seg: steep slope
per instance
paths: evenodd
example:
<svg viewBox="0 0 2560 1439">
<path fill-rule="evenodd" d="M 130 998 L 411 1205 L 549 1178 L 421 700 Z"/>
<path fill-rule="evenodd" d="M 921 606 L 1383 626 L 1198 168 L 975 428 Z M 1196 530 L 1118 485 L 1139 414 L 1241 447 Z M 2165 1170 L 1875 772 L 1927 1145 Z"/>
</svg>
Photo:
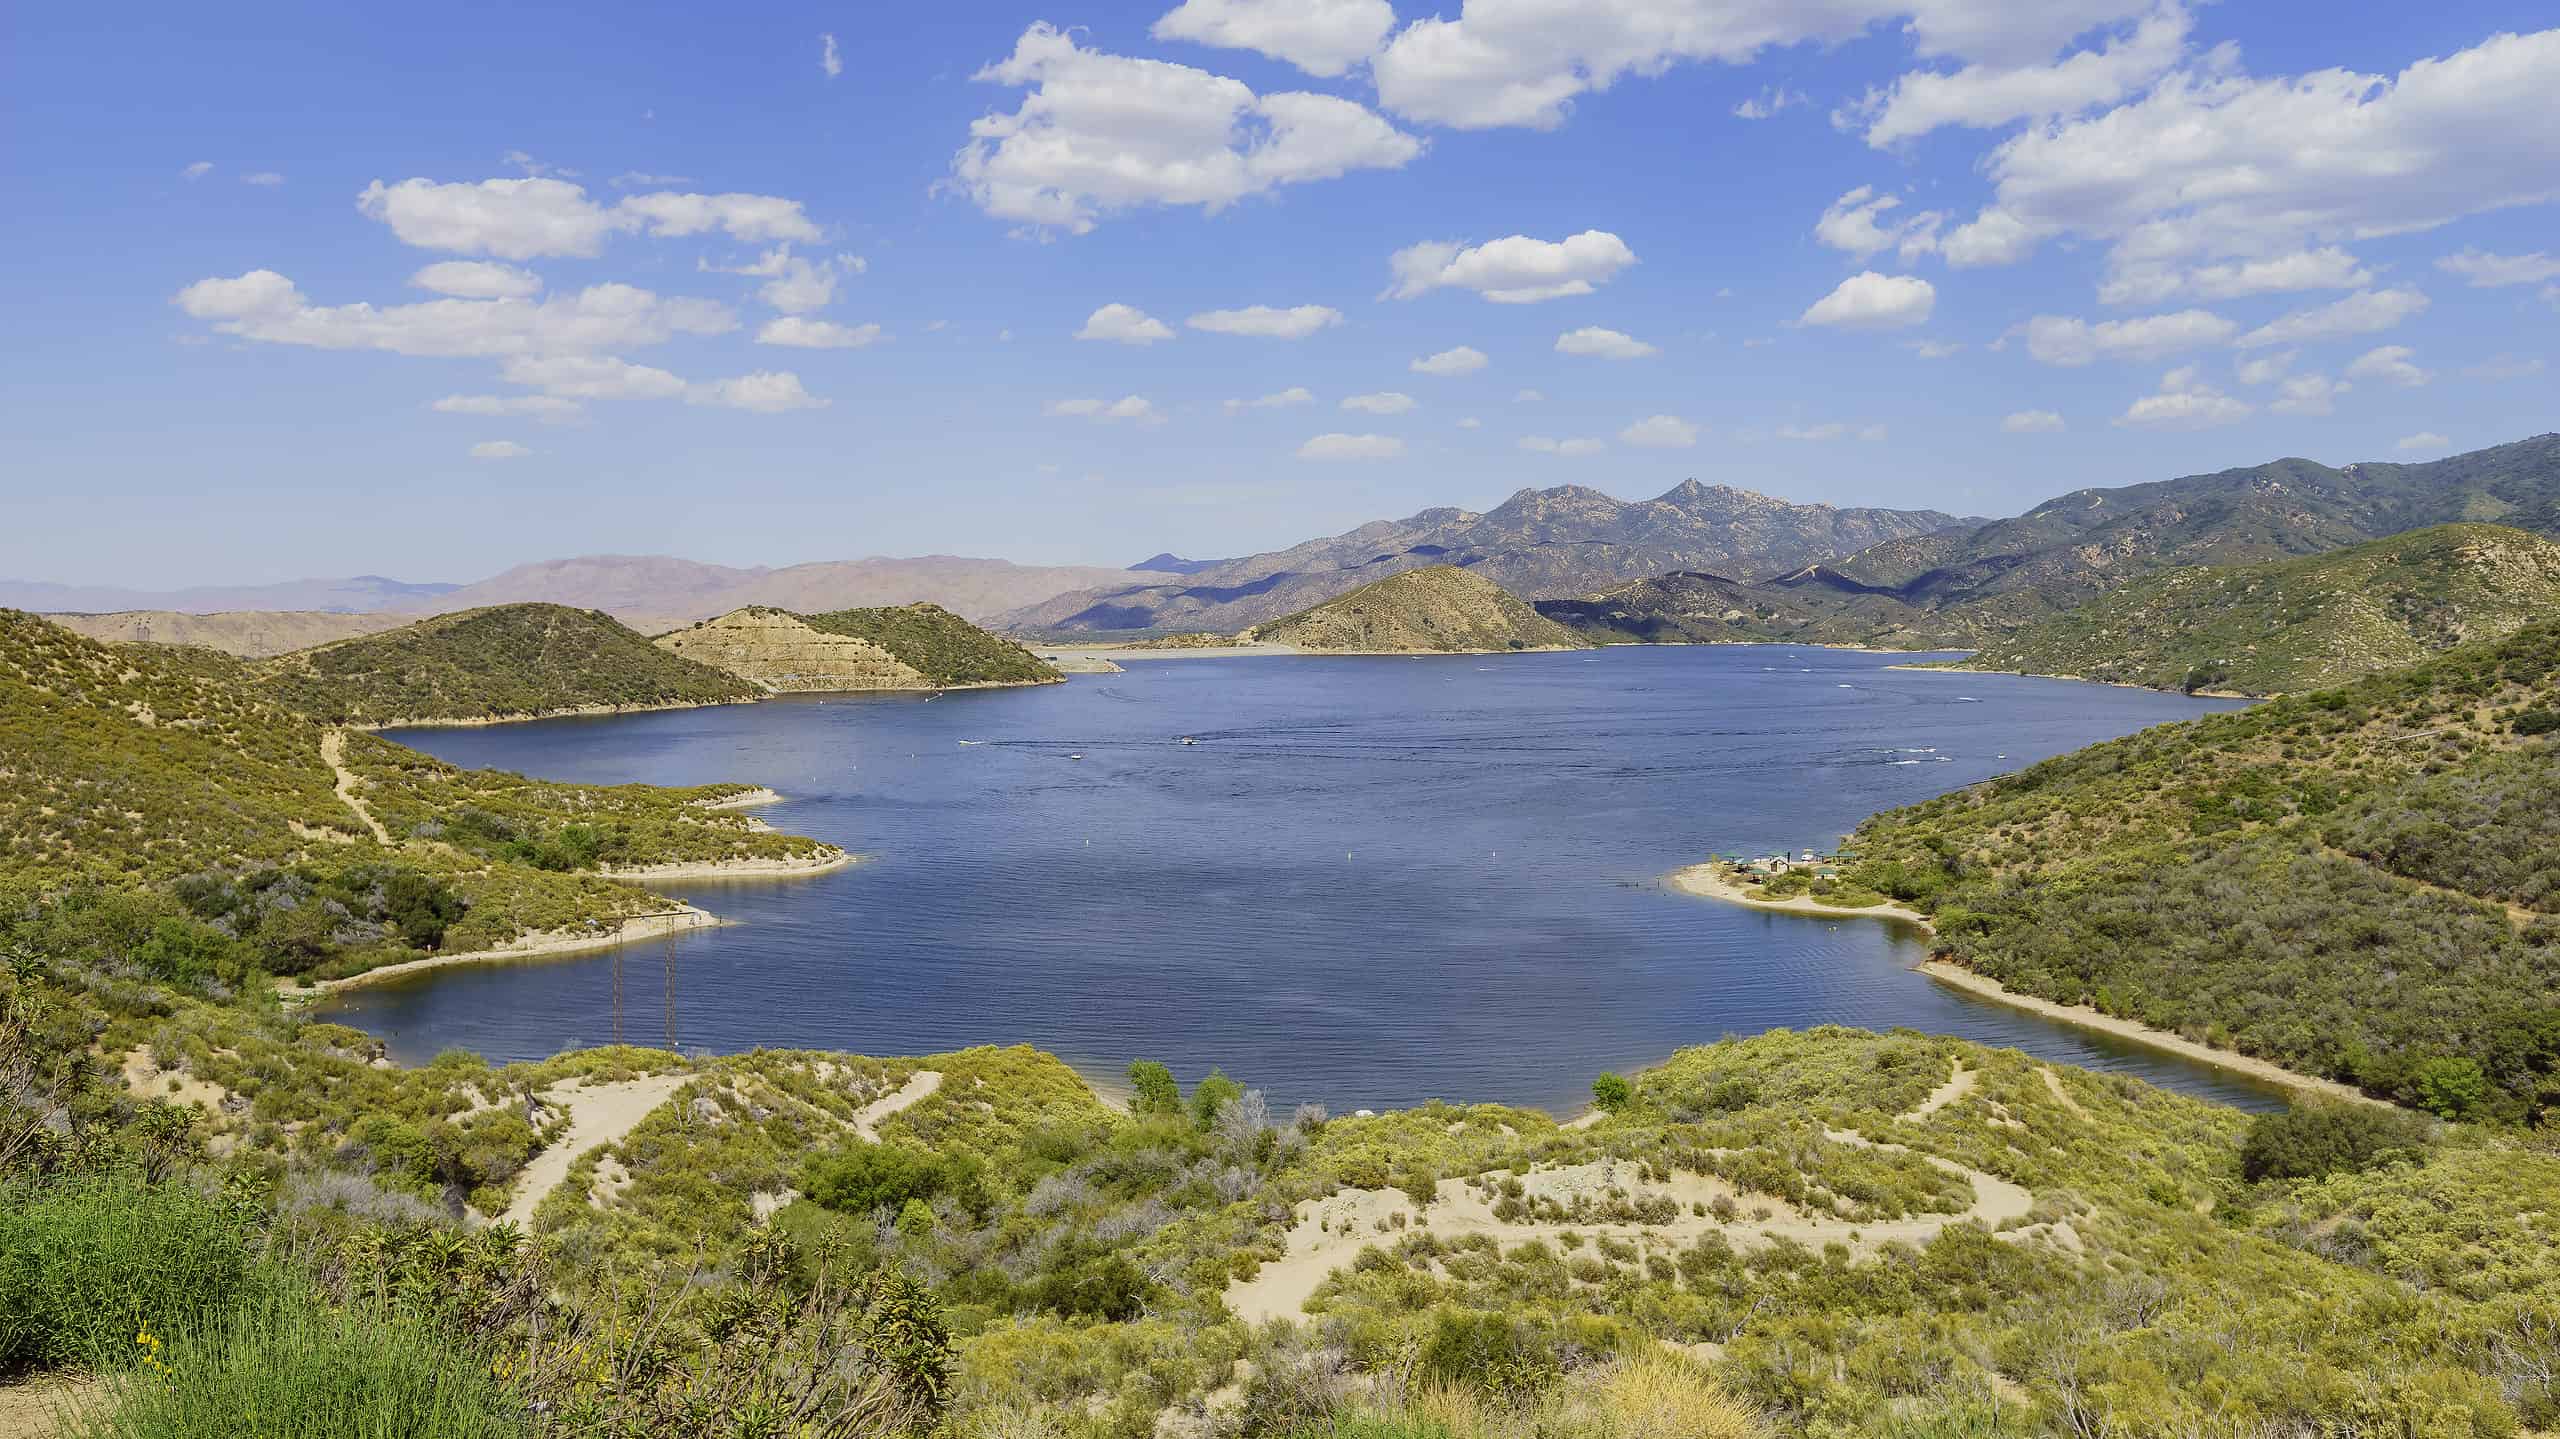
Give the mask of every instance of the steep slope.
<svg viewBox="0 0 2560 1439">
<path fill-rule="evenodd" d="M 1916 605 L 1953 611 L 1975 632 L 1990 635 L 2032 624 L 2164 568 L 2253 564 L 2325 552 L 2417 528 L 2453 522 L 2493 522 L 2560 537 L 2560 433 L 2421 464 L 2360 463 L 2334 469 L 2302 458 L 2116 489 L 2081 490 L 2046 502 L 2023 515 L 1970 530 L 1895 539 L 1836 562 L 1806 567 L 1771 581 L 1780 587 L 1843 594 L 1882 594 Z"/>
<path fill-rule="evenodd" d="M 260 666 L 258 684 L 278 700 L 326 722 L 380 726 L 402 721 L 469 721 L 615 709 L 639 709 L 736 702 L 756 696 L 755 688 L 730 675 L 669 653 L 601 613 L 523 603 L 429 618 L 386 633 L 345 640 L 281 657 Z"/>
<path fill-rule="evenodd" d="M 922 603 L 891 607 L 844 609 L 804 616 L 808 624 L 819 631 L 874 643 L 915 669 L 937 687 L 1036 684 L 1059 681 L 1060 673 L 1019 645 L 988 632 L 935 604 Z"/>
<path fill-rule="evenodd" d="M 1388 653 L 1465 653 L 1590 648 L 1590 641 L 1537 613 L 1530 606 L 1478 574 L 1448 565 L 1395 573 L 1316 607 L 1256 628 L 1248 638 L 1310 650 Z"/>
<path fill-rule="evenodd" d="M 94 614 L 51 614 L 47 618 L 67 629 L 104 643 L 137 643 L 207 648 L 245 658 L 262 659 L 339 640 L 397 628 L 410 620 L 398 614 L 321 611 L 232 611 L 201 613 L 165 610 L 137 610 Z"/>
<path fill-rule="evenodd" d="M 939 556 L 810 563 L 781 568 L 734 568 L 660 556 L 600 555 L 525 564 L 417 607 L 422 613 L 535 601 L 604 610 L 636 628 L 656 632 L 753 605 L 810 614 L 850 607 L 935 602 L 967 617 L 982 619 L 1081 587 L 1167 579 L 1172 577 L 1099 568 L 1023 566 L 1000 560 Z"/>
<path fill-rule="evenodd" d="M 667 651 L 734 675 L 772 693 L 822 693 L 1051 683 L 1062 679 L 1058 671 L 1012 643 L 990 634 L 936 606 L 920 605 L 806 616 L 766 607 L 745 608 L 660 637 L 655 643 Z"/>
<path fill-rule="evenodd" d="M 1853 838 L 1855 881 L 1933 912 L 1948 955 L 2031 996 L 2082 1004 L 2444 1112 L 2527 1116 L 2560 1101 L 2560 740 L 2560 623 L 2545 622 L 2411 666 L 2239 712 L 2145 731 L 1869 821 Z"/>
<path fill-rule="evenodd" d="M 2176 570 L 2126 586 L 2067 613 L 1987 642 L 1966 668 L 2072 675 L 2165 688 L 2214 689 L 2260 694 L 2317 688 L 2412 663 L 2455 646 L 2510 633 L 2539 617 L 2560 614 L 2560 543 L 2501 525 L 2446 525 L 2415 531 L 2325 554 L 2261 565 Z"/>
<path fill-rule="evenodd" d="M 1965 627 L 1928 610 L 1882 595 L 1825 592 L 1748 583 L 1712 574 L 1683 572 L 1636 582 L 1585 599 L 1541 600 L 1534 605 L 1538 613 L 1601 643 L 1681 643 L 1788 642 L 1853 645 L 1919 650 L 1963 647 L 1971 637 Z"/>
<path fill-rule="evenodd" d="M 1521 491 L 1489 513 L 1439 507 L 1399 521 L 1381 521 L 1280 551 L 1227 561 L 1173 583 L 1121 583 L 1065 595 L 1003 615 L 997 627 L 1023 633 L 1135 630 L 1233 630 L 1292 613 L 1399 570 L 1446 564 L 1479 571 L 1496 584 L 1533 599 L 1582 596 L 1624 582 L 1682 570 L 1770 573 L 1852 553 L 1882 541 L 1970 523 L 1942 513 L 1800 505 L 1745 491 L 1689 481 L 1652 500 L 1624 502 L 1583 486 Z"/>
<path fill-rule="evenodd" d="M 743 816 L 711 807 L 747 791 L 743 784 L 674 789 L 561 785 L 456 768 L 370 736 L 335 733 L 246 680 L 240 663 L 201 650 L 101 645 L 20 612 L 0 611 L 0 893 L 16 899 L 102 886 L 144 896 L 128 910 L 135 934 L 154 935 L 135 960 L 152 980 L 239 984 L 252 967 L 270 974 L 342 974 L 421 956 L 484 949 L 539 931 L 603 932 L 626 918 L 679 912 L 676 903 L 600 877 L 607 866 L 841 858 L 829 846 L 764 830 Z"/>
</svg>

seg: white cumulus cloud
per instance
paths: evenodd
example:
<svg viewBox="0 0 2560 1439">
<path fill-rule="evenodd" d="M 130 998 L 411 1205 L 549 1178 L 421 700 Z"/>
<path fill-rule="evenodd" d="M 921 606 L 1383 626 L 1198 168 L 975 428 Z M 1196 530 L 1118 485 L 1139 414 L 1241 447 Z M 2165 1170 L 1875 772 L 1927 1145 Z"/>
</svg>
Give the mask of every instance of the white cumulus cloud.
<svg viewBox="0 0 2560 1439">
<path fill-rule="evenodd" d="M 850 326 L 834 322 L 787 315 L 768 321 L 758 332 L 755 339 L 758 344 L 817 349 L 864 348 L 883 339 L 883 328 L 876 322 Z"/>
<path fill-rule="evenodd" d="M 1657 414 L 1631 424 L 1619 432 L 1618 438 L 1626 444 L 1647 448 L 1690 448 L 1697 443 L 1701 427 L 1689 421 L 1669 414 Z"/>
<path fill-rule="evenodd" d="M 1945 218 L 1938 212 L 1923 212 L 1887 224 L 1884 217 L 1903 203 L 1897 197 L 1878 193 L 1870 186 L 1861 185 L 1836 199 L 1817 221 L 1813 234 L 1819 243 L 1863 259 L 1891 247 L 1906 261 L 1937 248 L 1936 231 Z"/>
<path fill-rule="evenodd" d="M 1083 417 L 1107 422 L 1130 421 L 1146 425 L 1162 424 L 1165 417 L 1149 400 L 1142 396 L 1130 395 L 1115 401 L 1082 398 L 1057 401 L 1046 407 L 1046 414 L 1055 417 Z"/>
<path fill-rule="evenodd" d="M 2353 386 L 2319 374 L 2305 374 L 2284 379 L 2277 387 L 2276 396 L 2268 408 L 2277 413 L 2308 416 L 2325 416 L 2334 413 L 2335 399 Z"/>
<path fill-rule="evenodd" d="M 1196 206 L 1210 213 L 1284 185 L 1336 178 L 1355 170 L 1401 168 L 1422 153 L 1422 144 L 1353 100 L 1301 91 L 1258 96 L 1242 82 L 1192 67 L 1084 49 L 1064 30 L 1042 21 L 1023 31 L 1011 56 L 977 71 L 976 80 L 1029 90 L 1014 113 L 985 115 L 971 125 L 972 140 L 953 157 L 953 184 L 990 215 L 1038 228 L 1087 233 L 1106 215 L 1148 206 Z"/>
<path fill-rule="evenodd" d="M 696 383 L 688 387 L 685 396 L 687 404 L 734 409 L 767 414 L 826 407 L 830 402 L 807 392 L 796 374 L 779 371 L 757 371 L 744 376 Z"/>
<path fill-rule="evenodd" d="M 1524 436 L 1516 442 L 1521 450 L 1566 458 L 1585 457 L 1603 452 L 1606 447 L 1605 442 L 1596 438 L 1573 438 L 1559 439 L 1543 436 Z"/>
<path fill-rule="evenodd" d="M 431 409 L 440 413 L 485 417 L 529 416 L 549 422 L 559 422 L 575 418 L 583 412 L 574 400 L 546 395 L 512 396 L 452 394 L 432 402 Z"/>
<path fill-rule="evenodd" d="M 2145 263 L 2113 269 L 2099 289 L 2100 301 L 2112 305 L 2157 304 L 2187 294 L 2213 300 L 2226 300 L 2267 293 L 2355 289 L 2369 285 L 2375 277 L 2353 255 L 2335 246 L 2261 259 L 2220 263 L 2187 270 L 2171 264 Z"/>
<path fill-rule="evenodd" d="M 2405 346 L 2384 346 L 2370 350 L 2347 365 L 2344 372 L 2349 379 L 2377 381 L 2408 388 L 2420 387 L 2429 383 L 2433 376 L 2414 362 L 2414 350 Z"/>
<path fill-rule="evenodd" d="M 1489 363 L 1489 357 L 1473 347 L 1463 345 L 1413 360 L 1409 367 L 1412 371 L 1440 377 L 1452 377 L 1465 375 L 1484 369 Z"/>
<path fill-rule="evenodd" d="M 2403 437 L 2396 442 L 2395 448 L 2403 452 L 2415 452 L 2446 449 L 2450 447 L 2451 442 L 2448 437 L 2434 432 L 2420 432 Z"/>
<path fill-rule="evenodd" d="M 1596 326 L 1587 326 L 1560 334 L 1554 345 L 1555 352 L 1571 356 L 1626 360 L 1651 357 L 1660 354 L 1658 347 L 1618 331 Z"/>
<path fill-rule="evenodd" d="M 376 180 L 357 196 L 359 212 L 390 227 L 395 236 L 410 246 L 521 261 L 544 256 L 594 257 L 614 232 L 633 231 L 661 237 L 683 237 L 718 229 L 743 242 L 815 241 L 821 234 L 796 200 L 748 194 L 707 195 L 666 192 L 629 196 L 610 208 L 592 201 L 582 186 L 557 178 L 529 177 L 446 184 L 415 177 L 392 185 Z"/>
<path fill-rule="evenodd" d="M 1150 32 L 1157 40 L 1182 40 L 1222 48 L 1247 49 L 1293 65 L 1313 75 L 1328 78 L 1340 76 L 1378 51 L 1396 22 L 1389 0 L 1186 0 L 1156 21 Z"/>
<path fill-rule="evenodd" d="M 464 299 L 525 299 L 539 293 L 543 284 L 537 275 L 521 268 L 493 262 L 447 261 L 426 265 L 411 276 L 409 283 L 414 287 Z"/>
<path fill-rule="evenodd" d="M 533 453 L 530 449 L 514 441 L 482 441 L 472 445 L 467 452 L 469 457 L 476 460 L 502 460 L 524 457 Z"/>
<path fill-rule="evenodd" d="M 2362 290 L 2329 304 L 2289 314 L 2244 335 L 2236 343 L 2243 348 L 2261 348 L 2272 345 L 2309 343 L 2387 330 L 2424 311 L 2430 302 L 2423 293 L 2407 286 L 2384 290 Z"/>
<path fill-rule="evenodd" d="M 1341 409 L 1383 416 L 1402 414 L 1413 410 L 1419 404 L 1412 396 L 1399 392 L 1378 392 L 1351 396 L 1340 402 Z"/>
<path fill-rule="evenodd" d="M 1294 386 L 1284 390 L 1263 395 L 1251 400 L 1231 399 L 1225 402 L 1225 408 L 1230 414 L 1252 409 L 1269 409 L 1288 408 L 1316 403 L 1316 396 L 1304 386 Z"/>
<path fill-rule="evenodd" d="M 1174 331 L 1161 321 L 1132 306 L 1120 303 L 1109 303 L 1093 311 L 1075 336 L 1077 340 L 1102 341 L 1142 346 L 1175 339 Z"/>
<path fill-rule="evenodd" d="M 820 37 L 822 44 L 820 60 L 821 69 L 827 78 L 834 79 L 842 73 L 843 65 L 837 38 L 833 33 L 822 33 Z"/>
<path fill-rule="evenodd" d="M 2084 366 L 2100 358 L 2146 360 L 2228 342 L 2238 327 L 2226 318 L 2203 309 L 2092 323 L 2073 316 L 2037 315 L 2021 326 L 2031 356 L 2044 363 L 2059 366 Z"/>
<path fill-rule="evenodd" d="M 1318 435 L 1304 442 L 1297 451 L 1298 459 L 1328 461 L 1391 459 L 1402 455 L 1405 447 L 1401 438 L 1371 434 L 1351 434 L 1335 432 Z"/>
<path fill-rule="evenodd" d="M 1865 118 L 1867 143 L 1882 148 L 1948 126 L 1994 129 L 2016 120 L 2072 115 L 2126 99 L 2177 64 L 2184 54 L 2192 19 L 2180 4 L 2167 2 L 2098 49 L 2084 49 L 2053 62 L 2012 65 L 1981 63 L 1950 71 L 1914 71 L 1899 77 L 1889 90 L 1872 92 L 1853 112 Z"/>
<path fill-rule="evenodd" d="M 1530 303 L 1588 294 L 1637 261 L 1634 252 L 1614 233 L 1589 229 L 1560 241 L 1544 241 L 1518 234 L 1471 247 L 1458 242 L 1424 242 L 1396 252 L 1389 261 L 1394 281 L 1383 298 L 1409 299 L 1443 287 L 1468 289 L 1498 303 Z"/>
<path fill-rule="evenodd" d="M 1256 305 L 1237 309 L 1207 311 L 1190 316 L 1185 322 L 1189 328 L 1213 333 L 1264 338 L 1300 339 L 1344 322 L 1339 310 L 1319 305 L 1304 305 L 1286 308 Z"/>
<path fill-rule="evenodd" d="M 2198 368 L 2191 365 L 2168 371 L 2155 394 L 2138 399 L 2112 423 L 2120 427 L 2196 430 L 2237 423 L 2253 414 L 2252 405 L 2222 393 L 2203 380 Z"/>
<path fill-rule="evenodd" d="M 2001 427 L 2003 432 L 2013 434 L 2033 434 L 2062 432 L 2068 427 L 2063 415 L 2051 410 L 2031 409 L 2011 413 L 2002 420 Z"/>
<path fill-rule="evenodd" d="M 2541 283 L 2560 278 L 2560 259 L 2546 252 L 2517 255 L 2504 255 L 2480 251 L 2475 246 L 2436 261 L 2438 269 L 2462 278 L 2474 288 L 2491 288 Z"/>
<path fill-rule="evenodd" d="M 268 269 L 233 277 L 203 279 L 181 290 L 173 300 L 184 312 L 223 333 L 250 340 L 338 350 L 377 350 L 408 355 L 452 357 L 582 354 L 661 343 L 678 334 L 718 334 L 736 328 L 736 317 L 727 307 L 705 300 L 665 297 L 628 285 L 608 284 L 538 300 L 445 298 L 404 305 L 314 306 L 289 279 Z"/>
<path fill-rule="evenodd" d="M 1911 276 L 1890 276 L 1867 270 L 1845 280 L 1803 313 L 1801 323 L 1852 329 L 1881 329 L 1906 327 L 1926 323 L 1934 307 L 1935 289 L 1928 281 Z"/>
</svg>

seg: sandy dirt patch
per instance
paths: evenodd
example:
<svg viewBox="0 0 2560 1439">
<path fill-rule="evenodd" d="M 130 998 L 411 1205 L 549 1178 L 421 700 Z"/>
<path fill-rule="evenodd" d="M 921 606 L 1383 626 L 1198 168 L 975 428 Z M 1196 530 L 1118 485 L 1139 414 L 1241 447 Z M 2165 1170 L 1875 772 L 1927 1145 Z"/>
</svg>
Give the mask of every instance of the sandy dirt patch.
<svg viewBox="0 0 2560 1439">
<path fill-rule="evenodd" d="M 1927 1097 L 1912 1111 L 1897 1117 L 1899 1123 L 1916 1123 L 1961 1100 L 1973 1091 L 1978 1081 L 1978 1072 L 1966 1069 L 1960 1058 L 1954 1061 L 1950 1079 Z"/>
<path fill-rule="evenodd" d="M 709 810 L 737 810 L 775 804 L 784 802 L 784 796 L 770 788 L 761 786 L 751 790 L 719 799 L 693 801 L 694 807 Z"/>
<path fill-rule="evenodd" d="M 105 1384 L 98 1379 L 42 1376 L 23 1382 L 0 1386 L 0 1439 L 49 1439 L 64 1432 L 60 1420 L 67 1414 L 104 1397 Z"/>
<path fill-rule="evenodd" d="M 1656 1195 L 1677 1205 L 1679 1216 L 1668 1223 L 1507 1221 L 1495 1216 L 1492 1198 L 1463 1179 L 1440 1180 L 1426 1211 L 1400 1190 L 1346 1190 L 1298 1205 L 1283 1259 L 1263 1262 L 1253 1279 L 1232 1282 L 1224 1295 L 1228 1307 L 1248 1324 L 1303 1317 L 1305 1303 L 1331 1275 L 1353 1263 L 1362 1249 L 1423 1228 L 1443 1240 L 1484 1234 L 1506 1248 L 1534 1240 L 1552 1243 L 1566 1229 L 1590 1239 L 1613 1238 L 1635 1243 L 1643 1255 L 1674 1253 L 1710 1233 L 1722 1234 L 1738 1251 L 1768 1246 L 1783 1238 L 1817 1249 L 1838 1241 L 1862 1258 L 1895 1241 L 1923 1246 L 1951 1225 L 1974 1222 L 1994 1230 L 2029 1213 L 2034 1197 L 2020 1186 L 1905 1146 L 1872 1142 L 1853 1132 L 1824 1130 L 1830 1142 L 1913 1156 L 1972 1185 L 1975 1201 L 1961 1213 L 1923 1215 L 1884 1221 L 1802 1212 L 1771 1196 L 1742 1193 L 1720 1177 L 1683 1172 L 1666 1181 L 1644 1179 L 1635 1163 L 1608 1160 L 1534 1171 L 1522 1180 L 1525 1195 L 1570 1206 L 1574 1199 L 1620 1193 L 1637 1202 Z M 1712 1210 L 1721 1197 L 1749 1216 L 1720 1221 Z"/>
<path fill-rule="evenodd" d="M 868 1105 L 854 1116 L 851 1126 L 859 1136 L 868 1142 L 879 1143 L 877 1126 L 892 1116 L 909 1108 L 936 1093 L 942 1085 L 944 1077 L 940 1071 L 916 1071 L 900 1089 Z"/>
<path fill-rule="evenodd" d="M 2052 1097 L 2068 1111 L 2083 1121 L 2092 1121 L 2094 1117 L 2068 1090 L 2057 1073 L 2049 1067 L 2039 1067 L 2039 1075 Z"/>
<path fill-rule="evenodd" d="M 2013 992 L 1998 982 L 1942 960 L 1930 960 L 1917 968 L 1936 981 L 1978 996 L 2062 1022 L 2105 1033 L 2286 1088 L 2339 1101 L 2391 1107 L 2349 1086 L 2292 1071 L 2269 1061 L 2198 1043 L 2139 1023 L 2108 1016 L 2090 1007 L 2066 1005 Z"/>
<path fill-rule="evenodd" d="M 693 1076 L 683 1072 L 589 1086 L 574 1080 L 541 1095 L 544 1105 L 567 1112 L 570 1121 L 567 1133 L 535 1155 L 525 1167 L 501 1220 L 528 1229 L 541 1202 L 566 1179 L 577 1159 L 597 1147 L 620 1142 L 653 1111 L 674 1096 Z"/>
<path fill-rule="evenodd" d="M 1684 893 L 1740 905 L 1756 910 L 1835 918 L 1864 918 L 1898 920 L 1929 929 L 1928 917 L 1912 909 L 1888 903 L 1856 908 L 1828 905 L 1805 895 L 1778 900 L 1761 899 L 1718 873 L 1714 864 L 1700 864 L 1681 869 L 1669 877 L 1669 884 Z"/>
</svg>

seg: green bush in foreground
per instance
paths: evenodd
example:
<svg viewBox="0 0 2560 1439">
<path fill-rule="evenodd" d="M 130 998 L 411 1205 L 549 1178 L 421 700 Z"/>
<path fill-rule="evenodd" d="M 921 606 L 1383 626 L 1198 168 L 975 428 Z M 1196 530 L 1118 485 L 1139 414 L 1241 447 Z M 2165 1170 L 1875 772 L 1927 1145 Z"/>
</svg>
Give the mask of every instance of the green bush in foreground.
<svg viewBox="0 0 2560 1439">
<path fill-rule="evenodd" d="M 136 1336 L 196 1326 L 231 1303 L 251 1280 L 245 1238 L 219 1203 L 181 1185 L 146 1187 L 125 1179 L 88 1179 L 53 1185 L 0 1184 L 0 1370 L 68 1365 L 114 1368 L 139 1360 Z"/>
<path fill-rule="evenodd" d="M 74 1420 L 69 1439 L 390 1439 L 497 1439 L 530 1433 L 528 1421 L 481 1352 L 417 1323 L 361 1305 L 332 1309 L 280 1275 L 264 1295 L 213 1321 L 176 1328 L 148 1350 L 142 1365 L 111 1382 L 108 1401 Z"/>
</svg>

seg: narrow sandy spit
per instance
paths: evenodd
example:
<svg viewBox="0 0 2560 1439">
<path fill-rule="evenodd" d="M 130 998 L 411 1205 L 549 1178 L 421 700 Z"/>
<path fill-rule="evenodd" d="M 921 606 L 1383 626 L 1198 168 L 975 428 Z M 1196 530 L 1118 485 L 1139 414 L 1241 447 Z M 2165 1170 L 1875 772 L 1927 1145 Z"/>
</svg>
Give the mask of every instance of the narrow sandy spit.
<svg viewBox="0 0 2560 1439">
<path fill-rule="evenodd" d="M 517 1189 L 500 1221 L 528 1229 L 540 1202 L 564 1181 L 577 1159 L 590 1150 L 620 1141 L 694 1076 L 684 1073 L 670 1073 L 588 1087 L 574 1080 L 542 1095 L 542 1103 L 565 1110 L 571 1119 L 567 1133 L 533 1157 L 520 1174 Z"/>
<path fill-rule="evenodd" d="M 720 799 L 693 801 L 694 807 L 707 810 L 735 810 L 781 803 L 786 797 L 769 787 L 760 786 L 748 791 Z"/>
<path fill-rule="evenodd" d="M 1718 876 L 1712 863 L 1689 866 L 1670 875 L 1669 883 L 1680 892 L 1744 906 L 1756 910 L 1835 918 L 1868 918 L 1898 920 L 1930 929 L 1928 917 L 1918 912 L 1889 902 L 1865 907 L 1832 906 L 1803 895 L 1780 900 L 1763 900 Z"/>
<path fill-rule="evenodd" d="M 495 949 L 437 956 L 386 966 L 348 977 L 300 985 L 279 980 L 279 990 L 287 1000 L 299 1000 L 446 967 L 482 961 L 559 955 L 607 949 L 629 942 L 720 925 L 726 922 L 705 911 L 686 904 L 673 911 L 629 918 L 617 925 L 590 931 L 557 931 L 536 933 Z"/>
<path fill-rule="evenodd" d="M 2347 1085 L 2295 1072 L 2265 1060 L 2194 1042 L 2181 1036 L 2132 1021 L 2112 1017 L 2086 1006 L 2069 1006 L 2011 991 L 1999 982 L 1943 960 L 1932 959 L 1918 966 L 1919 972 L 1953 988 L 2044 1017 L 2107 1034 L 2293 1090 L 2330 1099 L 2386 1107 L 2391 1106 Z"/>
<path fill-rule="evenodd" d="M 774 859 L 737 859 L 599 868 L 601 877 L 618 881 L 660 881 L 704 879 L 798 878 L 833 872 L 855 865 L 858 857 L 830 846 L 824 853 L 805 857 Z"/>
</svg>

